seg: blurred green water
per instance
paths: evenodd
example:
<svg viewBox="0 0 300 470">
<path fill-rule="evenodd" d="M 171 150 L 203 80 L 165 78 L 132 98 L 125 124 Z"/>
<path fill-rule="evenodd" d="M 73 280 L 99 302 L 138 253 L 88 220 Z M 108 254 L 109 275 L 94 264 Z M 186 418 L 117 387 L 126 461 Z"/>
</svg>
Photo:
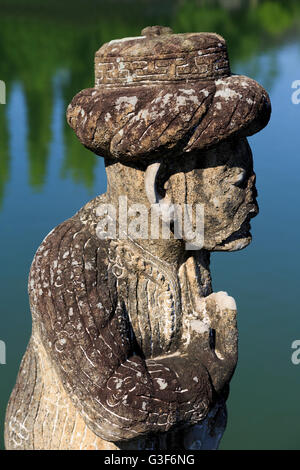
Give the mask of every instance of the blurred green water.
<svg viewBox="0 0 300 470">
<path fill-rule="evenodd" d="M 228 290 L 237 300 L 239 309 L 240 351 L 239 365 L 233 381 L 229 404 L 229 423 L 221 445 L 225 449 L 253 448 L 300 449 L 298 390 L 300 383 L 299 369 L 290 361 L 292 340 L 300 338 L 297 291 L 299 257 L 297 250 L 299 219 L 299 195 L 298 128 L 300 108 L 291 103 L 291 82 L 300 78 L 299 61 L 300 5 L 298 1 L 202 1 L 94 0 L 76 1 L 0 0 L 0 79 L 5 81 L 7 89 L 7 105 L 0 105 L 0 226 L 1 247 L 0 284 L 0 339 L 7 343 L 7 365 L 0 365 L 0 433 L 2 437 L 4 412 L 30 332 L 30 315 L 26 291 L 27 275 L 34 252 L 45 235 L 57 224 L 71 215 L 88 200 L 105 190 L 106 180 L 102 161 L 83 148 L 65 122 L 64 114 L 67 104 L 79 90 L 93 85 L 93 55 L 102 43 L 116 38 L 138 35 L 142 28 L 150 24 L 170 25 L 175 32 L 198 31 L 216 31 L 227 39 L 233 72 L 247 74 L 262 83 L 272 95 L 273 114 L 270 124 L 264 132 L 250 139 L 256 166 L 261 214 L 253 223 L 254 243 L 241 253 L 214 255 L 212 265 L 215 290 Z"/>
</svg>

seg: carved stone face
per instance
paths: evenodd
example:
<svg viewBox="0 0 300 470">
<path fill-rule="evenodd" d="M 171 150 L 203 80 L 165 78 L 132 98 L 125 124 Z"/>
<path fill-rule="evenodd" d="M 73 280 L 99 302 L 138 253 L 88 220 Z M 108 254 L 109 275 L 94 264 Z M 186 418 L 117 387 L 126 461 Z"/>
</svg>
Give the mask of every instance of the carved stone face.
<svg viewBox="0 0 300 470">
<path fill-rule="evenodd" d="M 174 204 L 191 204 L 193 208 L 197 204 L 204 204 L 204 248 L 211 251 L 232 251 L 244 248 L 251 242 L 250 225 L 249 220 L 258 214 L 258 208 L 256 200 L 255 175 L 253 171 L 252 153 L 246 138 L 227 140 L 210 149 L 184 155 L 184 159 L 172 166 L 171 161 L 162 173 L 166 176 L 169 171 L 169 176 L 162 185 Z M 193 229 L 197 227 L 194 222 Z"/>
<path fill-rule="evenodd" d="M 225 39 L 215 34 L 203 33 L 172 34 L 167 30 L 156 27 L 145 30 L 141 37 L 112 41 L 102 46 L 96 54 L 95 65 L 96 87 L 84 90 L 74 97 L 67 111 L 68 121 L 83 144 L 99 156 L 104 156 L 109 168 L 110 198 L 114 198 L 118 192 L 126 193 L 133 202 L 159 204 L 164 222 L 177 221 L 172 204 L 202 204 L 204 208 L 204 245 L 201 234 L 195 241 L 183 231 L 183 240 L 195 247 L 213 251 L 228 251 L 242 249 L 251 242 L 249 219 L 257 214 L 256 194 L 251 152 L 246 139 L 266 126 L 270 117 L 271 106 L 268 94 L 257 82 L 245 76 L 231 75 Z M 191 230 L 202 232 L 197 223 L 189 224 Z"/>
</svg>

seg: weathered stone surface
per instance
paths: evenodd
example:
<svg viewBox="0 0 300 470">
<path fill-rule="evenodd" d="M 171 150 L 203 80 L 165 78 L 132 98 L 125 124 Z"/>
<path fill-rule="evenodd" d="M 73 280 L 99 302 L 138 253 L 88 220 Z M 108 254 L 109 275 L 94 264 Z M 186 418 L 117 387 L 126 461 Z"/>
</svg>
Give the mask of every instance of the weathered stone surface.
<svg viewBox="0 0 300 470">
<path fill-rule="evenodd" d="M 83 90 L 72 100 L 67 113 L 69 123 L 83 144 L 97 154 L 125 161 L 153 159 L 156 154 L 164 158 L 169 155 L 183 157 L 188 152 L 207 148 L 234 135 L 241 137 L 251 135 L 265 126 L 268 122 L 270 111 L 270 103 L 267 93 L 257 82 L 244 76 L 231 76 L 225 40 L 218 35 L 206 33 L 180 34 L 156 34 L 150 30 L 150 35 L 110 42 L 100 48 L 95 57 L 95 69 L 96 81 L 95 88 Z"/>
<path fill-rule="evenodd" d="M 173 35 L 168 28 L 150 27 L 143 31 L 143 37 L 109 42 L 96 53 L 96 87 L 78 93 L 68 108 L 67 117 L 69 123 L 85 146 L 105 158 L 108 179 L 107 193 L 94 199 L 71 218 L 53 230 L 42 243 L 35 256 L 30 272 L 29 289 L 33 323 L 32 339 L 23 360 L 6 415 L 6 447 L 10 449 L 134 449 L 217 448 L 226 424 L 225 404 L 229 383 L 237 363 L 236 301 L 224 292 L 213 293 L 209 269 L 210 252 L 239 250 L 251 243 L 250 218 L 258 213 L 252 155 L 246 137 L 267 125 L 270 113 L 270 103 L 267 93 L 254 81 L 246 77 L 231 76 L 225 40 L 214 33 Z M 132 238 L 121 229 L 125 211 L 119 206 L 120 196 L 127 198 L 128 205 L 143 204 L 149 215 L 154 203 L 161 211 L 162 227 L 171 226 L 170 236 Z M 205 223 L 203 244 L 199 249 L 187 250 L 188 236 L 176 237 L 177 214 L 173 207 L 183 208 L 185 204 L 204 207 Z M 115 239 L 98 239 L 99 205 L 110 204 L 116 208 L 117 232 Z M 198 231 L 197 221 L 192 219 L 192 230 Z"/>
</svg>

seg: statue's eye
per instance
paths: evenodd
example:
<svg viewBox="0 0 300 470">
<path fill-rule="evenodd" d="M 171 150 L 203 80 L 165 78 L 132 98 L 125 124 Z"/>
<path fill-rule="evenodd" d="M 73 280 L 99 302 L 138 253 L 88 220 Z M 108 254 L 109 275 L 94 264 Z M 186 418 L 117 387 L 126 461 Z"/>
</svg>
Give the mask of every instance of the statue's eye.
<svg viewBox="0 0 300 470">
<path fill-rule="evenodd" d="M 242 169 L 241 171 L 240 169 L 234 177 L 232 183 L 236 186 L 241 187 L 245 181 L 247 172 L 245 171 L 247 170 Z"/>
</svg>

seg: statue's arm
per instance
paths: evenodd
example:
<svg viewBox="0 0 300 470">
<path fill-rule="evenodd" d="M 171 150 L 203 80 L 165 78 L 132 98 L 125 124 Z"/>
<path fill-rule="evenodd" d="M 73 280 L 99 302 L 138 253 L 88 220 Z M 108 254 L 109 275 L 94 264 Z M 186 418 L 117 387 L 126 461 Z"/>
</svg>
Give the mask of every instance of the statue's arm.
<svg viewBox="0 0 300 470">
<path fill-rule="evenodd" d="M 104 244 L 90 234 L 77 218 L 65 222 L 51 232 L 37 251 L 31 270 L 29 285 L 33 321 L 53 365 L 74 405 L 78 408 L 89 427 L 99 436 L 110 441 L 119 441 L 133 438 L 151 432 L 166 431 L 173 425 L 190 417 L 192 412 L 196 422 L 207 412 L 210 401 L 209 377 L 206 369 L 197 364 L 198 382 L 190 376 L 194 368 L 188 367 L 188 358 L 174 357 L 169 364 L 163 359 L 146 361 L 136 354 L 129 321 L 123 306 L 117 300 L 115 278 L 107 268 L 107 252 Z M 172 368 L 172 360 L 176 367 Z"/>
</svg>

